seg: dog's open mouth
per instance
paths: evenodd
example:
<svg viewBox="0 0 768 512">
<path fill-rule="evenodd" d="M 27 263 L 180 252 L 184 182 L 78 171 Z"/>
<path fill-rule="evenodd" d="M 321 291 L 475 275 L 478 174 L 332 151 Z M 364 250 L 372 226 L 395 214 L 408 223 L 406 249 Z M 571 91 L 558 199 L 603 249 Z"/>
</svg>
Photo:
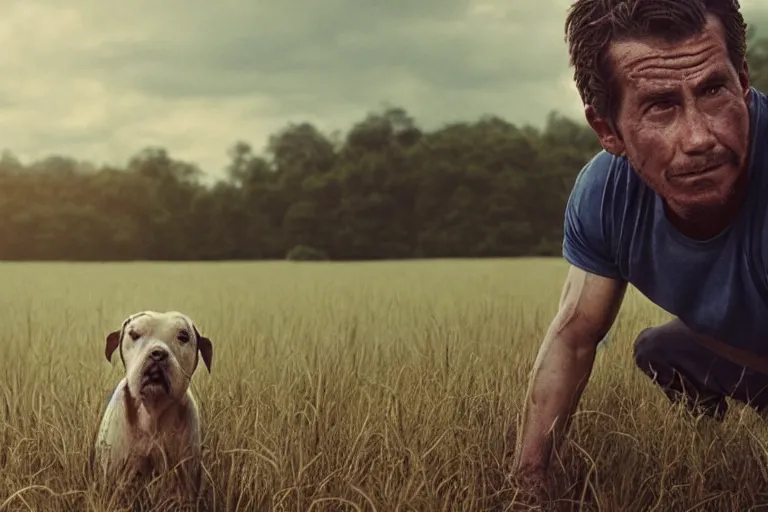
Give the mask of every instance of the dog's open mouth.
<svg viewBox="0 0 768 512">
<path fill-rule="evenodd" d="M 142 377 L 141 385 L 143 389 L 151 388 L 160 389 L 167 393 L 170 391 L 170 386 L 165 371 L 159 365 L 153 364 L 146 369 Z"/>
</svg>

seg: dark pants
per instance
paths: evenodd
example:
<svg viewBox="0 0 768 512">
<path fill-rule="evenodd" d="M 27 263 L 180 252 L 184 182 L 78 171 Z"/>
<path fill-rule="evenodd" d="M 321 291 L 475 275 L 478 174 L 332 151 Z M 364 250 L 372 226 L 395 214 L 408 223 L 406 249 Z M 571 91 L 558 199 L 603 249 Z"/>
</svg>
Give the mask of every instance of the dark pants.
<svg viewBox="0 0 768 512">
<path fill-rule="evenodd" d="M 692 333 L 680 320 L 676 319 L 660 326 L 644 329 L 637 337 L 634 347 L 634 356 L 637 366 L 660 387 L 672 402 L 683 402 L 693 414 L 703 414 L 721 420 L 727 409 L 726 396 L 749 405 L 762 414 L 768 414 L 768 376 L 752 371 L 712 353 L 692 339 Z"/>
</svg>

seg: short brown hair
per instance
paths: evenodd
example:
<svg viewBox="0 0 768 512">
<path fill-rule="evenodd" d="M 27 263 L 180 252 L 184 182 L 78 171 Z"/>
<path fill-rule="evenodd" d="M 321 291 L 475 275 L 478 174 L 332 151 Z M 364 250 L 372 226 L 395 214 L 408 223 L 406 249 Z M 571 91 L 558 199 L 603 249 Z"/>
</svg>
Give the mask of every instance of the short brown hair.
<svg viewBox="0 0 768 512">
<path fill-rule="evenodd" d="M 741 14 L 738 0 L 576 0 L 569 10 L 565 25 L 566 40 L 569 49 L 570 63 L 574 68 L 574 76 L 579 93 L 584 104 L 591 105 L 599 116 L 614 121 L 619 99 L 607 54 L 611 42 L 629 38 L 660 37 L 670 40 L 685 38 L 703 30 L 708 13 L 718 17 L 725 30 L 727 47 L 730 59 L 736 69 L 740 70 L 746 55 L 746 25 Z"/>
</svg>

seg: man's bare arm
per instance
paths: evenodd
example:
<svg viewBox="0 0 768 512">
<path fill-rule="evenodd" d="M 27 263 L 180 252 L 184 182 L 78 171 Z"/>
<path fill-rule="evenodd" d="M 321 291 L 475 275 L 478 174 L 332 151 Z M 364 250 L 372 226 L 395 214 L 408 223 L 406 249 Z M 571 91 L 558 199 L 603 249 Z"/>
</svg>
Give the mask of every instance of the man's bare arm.
<svg viewBox="0 0 768 512">
<path fill-rule="evenodd" d="M 543 478 L 548 470 L 554 441 L 558 441 L 568 427 L 571 416 L 579 401 L 592 370 L 597 346 L 613 325 L 626 291 L 626 283 L 591 274 L 571 265 L 562 291 L 558 311 L 547 332 L 535 361 L 524 406 L 522 421 L 518 431 L 513 473 Z"/>
</svg>

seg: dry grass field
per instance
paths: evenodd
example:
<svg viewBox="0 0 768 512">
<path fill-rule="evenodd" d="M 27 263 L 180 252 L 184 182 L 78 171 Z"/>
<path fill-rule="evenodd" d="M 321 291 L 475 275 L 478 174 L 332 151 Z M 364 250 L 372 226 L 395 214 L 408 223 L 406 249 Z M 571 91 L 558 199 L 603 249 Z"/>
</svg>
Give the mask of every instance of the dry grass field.
<svg viewBox="0 0 768 512">
<path fill-rule="evenodd" d="M 213 374 L 200 366 L 192 384 L 202 403 L 207 510 L 370 511 L 514 510 L 515 492 L 503 481 L 513 443 L 506 435 L 520 411 L 530 364 L 555 308 L 566 266 L 559 260 L 513 261 L 440 261 L 340 264 L 321 263 L 133 264 L 0 264 L 0 511 L 44 511 L 111 510 L 108 496 L 99 496 L 85 470 L 91 442 L 107 397 L 123 372 L 117 356 L 110 365 L 104 358 L 104 337 L 130 313 L 145 309 L 177 309 L 188 313 L 214 343 Z M 752 411 L 734 405 L 724 424 L 696 423 L 668 406 L 666 399 L 632 366 L 631 341 L 640 329 L 668 318 L 631 289 L 607 348 L 599 352 L 596 366 L 554 473 L 558 509 L 617 511 L 749 510 L 768 500 L 767 429 Z"/>
</svg>

